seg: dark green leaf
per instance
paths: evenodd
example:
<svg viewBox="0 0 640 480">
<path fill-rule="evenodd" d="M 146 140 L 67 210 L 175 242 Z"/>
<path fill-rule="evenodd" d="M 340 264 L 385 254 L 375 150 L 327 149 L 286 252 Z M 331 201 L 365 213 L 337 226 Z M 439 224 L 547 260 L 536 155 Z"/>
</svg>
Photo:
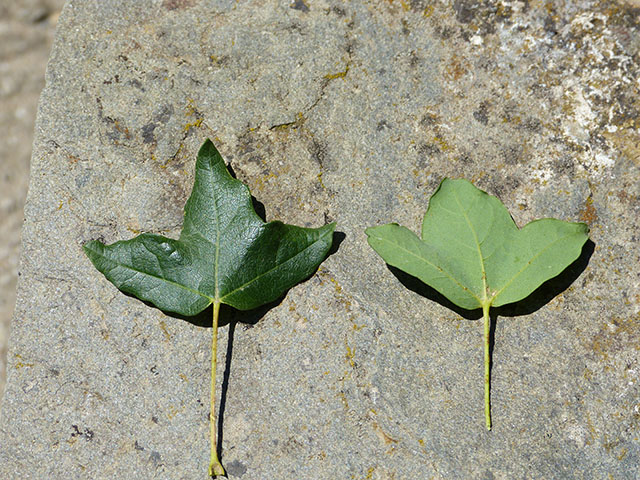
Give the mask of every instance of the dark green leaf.
<svg viewBox="0 0 640 480">
<path fill-rule="evenodd" d="M 323 260 L 331 246 L 335 224 L 330 224 L 314 229 L 287 225 L 277 221 L 264 223 L 254 211 L 248 188 L 230 175 L 222 158 L 212 143 L 208 139 L 198 152 L 194 188 L 185 206 L 184 226 L 179 241 L 154 234 L 142 234 L 130 240 L 105 245 L 97 241 L 91 241 L 84 245 L 84 250 L 97 269 L 119 289 L 151 303 L 163 310 L 190 316 L 197 314 L 213 303 L 212 336 L 210 418 L 211 456 L 208 474 L 214 477 L 226 474 L 217 456 L 215 409 L 217 330 L 220 304 L 224 303 L 241 310 L 251 309 L 275 300 L 291 287 L 312 274 Z"/>
<path fill-rule="evenodd" d="M 160 309 L 189 316 L 197 314 L 214 302 L 224 303 L 242 310 L 251 309 L 277 299 L 288 289 L 313 273 L 325 257 L 332 243 L 332 236 L 335 225 L 331 224 L 315 229 L 287 225 L 277 221 L 264 223 L 253 210 L 249 189 L 229 174 L 223 159 L 210 141 L 206 141 L 198 153 L 194 188 L 186 204 L 183 229 L 179 241 L 153 234 L 142 234 L 130 240 L 105 245 L 97 241 L 88 242 L 83 249 L 96 267 L 119 289 L 152 303 Z"/>
</svg>

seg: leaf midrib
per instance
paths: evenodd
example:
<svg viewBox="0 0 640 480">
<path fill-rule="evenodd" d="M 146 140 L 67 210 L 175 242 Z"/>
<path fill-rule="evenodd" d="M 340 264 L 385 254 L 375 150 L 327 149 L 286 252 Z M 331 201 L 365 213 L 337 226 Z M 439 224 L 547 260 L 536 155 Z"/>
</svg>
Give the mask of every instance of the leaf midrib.
<svg viewBox="0 0 640 480">
<path fill-rule="evenodd" d="M 468 226 L 471 231 L 476 245 L 476 249 L 478 254 L 482 274 L 483 298 L 482 300 L 478 299 L 482 305 L 487 304 L 485 303 L 492 304 L 491 303 L 495 297 L 495 295 L 488 299 L 487 296 L 487 284 L 486 271 L 483 257 L 482 253 L 476 232 L 467 214 L 467 212 L 463 207 L 458 196 L 457 192 L 453 189 L 453 195 Z"/>
<path fill-rule="evenodd" d="M 210 171 L 211 186 L 213 193 L 213 200 L 215 212 L 216 233 L 215 246 L 214 275 L 214 302 L 220 303 L 219 292 L 219 267 L 220 245 L 220 218 L 217 198 L 215 194 L 215 187 L 213 179 L 213 166 L 209 161 Z"/>
</svg>

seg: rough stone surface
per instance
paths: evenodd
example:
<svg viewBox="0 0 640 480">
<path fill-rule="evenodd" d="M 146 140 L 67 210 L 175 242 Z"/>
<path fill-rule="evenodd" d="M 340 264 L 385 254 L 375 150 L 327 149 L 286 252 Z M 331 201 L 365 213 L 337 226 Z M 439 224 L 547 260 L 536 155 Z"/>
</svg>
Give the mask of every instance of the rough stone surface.
<svg viewBox="0 0 640 480">
<path fill-rule="evenodd" d="M 0 397 L 4 390 L 7 340 L 11 318 L 14 311 L 18 262 L 20 246 L 20 232 L 23 220 L 23 208 L 29 177 L 29 161 L 33 137 L 33 127 L 38 99 L 44 84 L 44 73 L 58 16 L 64 2 L 60 0 L 21 0 L 0 2 L 0 133 L 0 222 L 0 319 Z"/>
<path fill-rule="evenodd" d="M 259 315 L 222 311 L 231 324 L 220 328 L 219 395 L 225 390 L 222 457 L 232 479 L 504 479 L 523 478 L 634 479 L 640 477 L 640 393 L 639 389 L 640 279 L 637 272 L 640 195 L 639 15 L 637 2 L 335 1 L 256 2 L 176 0 L 127 2 L 69 2 L 63 10 L 40 105 L 23 239 L 22 273 L 9 355 L 9 373 L 0 426 L 0 478 L 110 479 L 114 478 L 205 479 L 208 460 L 209 330 L 169 316 L 115 290 L 82 255 L 81 243 L 97 237 L 109 242 L 146 231 L 177 235 L 199 145 L 209 136 L 266 209 L 267 217 L 313 227 L 334 219 L 346 237 L 314 277 L 292 289 L 281 302 Z M 417 230 L 429 197 L 443 176 L 464 176 L 503 200 L 519 225 L 545 215 L 590 223 L 595 250 L 573 283 L 540 309 L 524 302 L 517 317 L 498 312 L 493 359 L 493 432 L 484 430 L 481 325 L 405 287 L 365 243 L 364 227 L 394 220 Z"/>
</svg>

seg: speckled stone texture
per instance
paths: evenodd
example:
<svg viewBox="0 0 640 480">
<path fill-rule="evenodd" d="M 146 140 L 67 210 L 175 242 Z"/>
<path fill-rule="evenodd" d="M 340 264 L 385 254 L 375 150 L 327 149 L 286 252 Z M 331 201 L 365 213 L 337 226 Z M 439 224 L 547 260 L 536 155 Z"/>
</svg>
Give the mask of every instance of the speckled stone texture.
<svg viewBox="0 0 640 480">
<path fill-rule="evenodd" d="M 29 178 L 29 161 L 33 139 L 33 129 L 38 99 L 44 84 L 44 73 L 58 16 L 64 2 L 60 0 L 12 0 L 0 2 L 0 233 L 0 397 L 4 389 L 7 339 L 15 304 L 17 272 L 21 240 L 20 234 L 23 221 L 23 209 Z"/>
<path fill-rule="evenodd" d="M 175 235 L 180 231 L 183 205 L 191 188 L 196 151 L 204 139 L 210 137 L 271 218 L 311 227 L 335 220 L 346 237 L 313 277 L 289 291 L 282 301 L 257 313 L 221 312 L 228 324 L 220 328 L 218 395 L 223 397 L 222 461 L 233 480 L 280 479 L 634 479 L 640 476 L 640 390 L 639 386 L 640 284 L 638 265 L 640 134 L 640 11 L 636 2 L 327 1 L 261 2 L 166 0 L 69 2 L 63 11 L 39 111 L 23 242 L 22 271 L 9 355 L 9 374 L 0 425 L 0 478 L 103 479 L 203 479 L 207 478 L 210 329 L 165 314 L 115 290 L 82 255 L 81 243 L 97 238 L 110 242 L 144 231 Z M 543 216 L 588 222 L 594 245 L 563 279 L 515 308 L 498 310 L 493 357 L 493 431 L 484 430 L 482 324 L 447 308 L 431 292 L 390 271 L 365 242 L 364 227 L 395 221 L 417 230 L 431 194 L 443 176 L 466 177 L 503 200 L 519 225 Z"/>
</svg>

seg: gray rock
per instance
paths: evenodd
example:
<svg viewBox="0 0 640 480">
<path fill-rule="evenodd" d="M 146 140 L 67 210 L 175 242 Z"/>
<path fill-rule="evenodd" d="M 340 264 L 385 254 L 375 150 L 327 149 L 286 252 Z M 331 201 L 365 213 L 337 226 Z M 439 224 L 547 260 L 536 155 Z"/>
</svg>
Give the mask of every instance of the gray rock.
<svg viewBox="0 0 640 480">
<path fill-rule="evenodd" d="M 15 302 L 18 262 L 21 242 L 20 233 L 23 221 L 23 209 L 29 178 L 29 163 L 38 98 L 44 85 L 44 72 L 52 42 L 58 14 L 62 8 L 63 0 L 20 0 L 0 3 L 0 133 L 0 221 L 0 328 L 0 396 L 4 390 L 7 339 Z M 33 18 L 39 18 L 34 25 Z"/>
<path fill-rule="evenodd" d="M 228 375 L 223 421 L 222 460 L 233 479 L 581 478 L 637 479 L 640 474 L 638 347 L 640 301 L 637 246 L 639 197 L 638 104 L 638 19 L 630 3 L 559 2 L 543 8 L 524 2 L 453 2 L 453 6 L 423 2 L 201 2 L 192 1 L 120 2 L 68 2 L 62 14 L 40 105 L 23 241 L 22 272 L 9 355 L 9 373 L 0 426 L 0 478 L 120 478 L 205 479 L 208 460 L 209 330 L 165 314 L 115 290 L 82 255 L 81 243 L 98 237 L 110 243 L 146 231 L 177 235 L 181 226 L 183 205 L 190 190 L 197 147 L 210 136 L 238 175 L 265 206 L 267 217 L 313 227 L 334 219 L 346 238 L 311 279 L 293 288 L 279 304 L 258 315 L 223 310 L 230 324 L 220 328 L 219 397 L 224 374 Z M 497 316 L 493 362 L 493 431 L 486 432 L 483 419 L 482 326 L 405 287 L 366 244 L 364 227 L 396 220 L 416 230 L 431 194 L 443 176 L 465 177 L 504 200 L 519 225 L 545 215 L 589 222 L 596 247 L 584 271 L 575 270 L 576 281 L 539 309 L 532 301 Z"/>
</svg>

